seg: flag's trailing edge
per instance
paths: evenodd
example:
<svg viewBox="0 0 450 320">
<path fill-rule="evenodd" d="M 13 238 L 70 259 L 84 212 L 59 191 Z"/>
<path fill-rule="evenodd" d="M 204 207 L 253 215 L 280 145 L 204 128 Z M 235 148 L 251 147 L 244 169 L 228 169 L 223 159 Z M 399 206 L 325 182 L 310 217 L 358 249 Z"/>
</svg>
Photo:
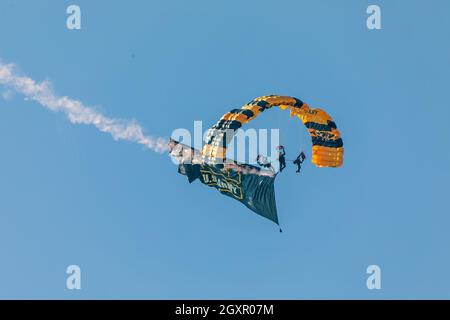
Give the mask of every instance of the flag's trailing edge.
<svg viewBox="0 0 450 320">
<path fill-rule="evenodd" d="M 170 155 L 179 161 L 178 173 L 186 175 L 190 183 L 198 179 L 205 185 L 216 188 L 221 193 L 239 201 L 256 213 L 278 224 L 278 220 L 274 188 L 274 183 L 276 175 L 270 171 L 246 164 L 241 164 L 235 161 L 225 161 L 224 164 L 211 165 L 203 161 L 199 151 L 182 144 L 172 139 L 169 144 L 170 148 Z"/>
</svg>

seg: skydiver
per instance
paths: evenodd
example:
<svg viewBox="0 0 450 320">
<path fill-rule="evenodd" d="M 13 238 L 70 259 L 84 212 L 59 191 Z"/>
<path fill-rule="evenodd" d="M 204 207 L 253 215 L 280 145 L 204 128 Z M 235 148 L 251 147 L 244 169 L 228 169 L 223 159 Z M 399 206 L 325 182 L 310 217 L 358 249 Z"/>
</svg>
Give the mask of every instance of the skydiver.
<svg viewBox="0 0 450 320">
<path fill-rule="evenodd" d="M 279 170 L 281 173 L 286 166 L 286 162 L 285 157 L 286 153 L 284 147 L 285 146 L 279 146 L 278 149 L 278 156 L 279 166 Z"/>
<path fill-rule="evenodd" d="M 258 155 L 256 160 L 258 164 L 262 167 L 267 168 L 272 168 L 272 166 L 270 162 L 269 162 L 267 158 L 261 155 Z"/>
<path fill-rule="evenodd" d="M 297 169 L 296 173 L 300 173 L 301 168 L 301 164 L 302 164 L 306 157 L 306 156 L 302 150 L 301 152 L 297 158 L 292 162 L 297 165 L 298 169 Z"/>
</svg>

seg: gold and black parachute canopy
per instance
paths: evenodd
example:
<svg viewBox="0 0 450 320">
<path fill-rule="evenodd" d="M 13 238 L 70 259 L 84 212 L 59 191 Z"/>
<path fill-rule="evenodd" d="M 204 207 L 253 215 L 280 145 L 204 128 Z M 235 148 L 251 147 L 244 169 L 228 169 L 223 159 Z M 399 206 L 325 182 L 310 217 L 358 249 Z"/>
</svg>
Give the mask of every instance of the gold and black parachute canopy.
<svg viewBox="0 0 450 320">
<path fill-rule="evenodd" d="M 295 116 L 299 118 L 307 128 L 312 140 L 312 163 L 319 167 L 340 167 L 343 163 L 344 148 L 340 133 L 334 121 L 324 110 L 317 108 L 310 108 L 307 104 L 296 98 L 287 96 L 270 95 L 266 96 L 262 96 L 252 100 L 239 109 L 234 109 L 223 115 L 217 123 L 207 131 L 206 142 L 202 150 L 202 153 L 208 163 L 215 163 L 220 162 L 225 158 L 227 145 L 232 139 L 234 134 L 243 124 L 247 123 L 255 118 L 261 113 L 266 110 L 276 106 L 283 110 L 290 109 L 290 116 Z"/>
</svg>

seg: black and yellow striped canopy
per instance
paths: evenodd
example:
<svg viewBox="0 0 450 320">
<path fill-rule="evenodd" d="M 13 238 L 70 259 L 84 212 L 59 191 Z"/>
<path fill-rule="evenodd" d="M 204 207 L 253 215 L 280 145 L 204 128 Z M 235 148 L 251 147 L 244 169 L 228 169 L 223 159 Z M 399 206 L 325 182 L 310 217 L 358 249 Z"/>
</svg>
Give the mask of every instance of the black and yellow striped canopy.
<svg viewBox="0 0 450 320">
<path fill-rule="evenodd" d="M 207 162 L 212 163 L 216 163 L 218 159 L 222 160 L 225 159 L 227 146 L 234 134 L 243 124 L 248 122 L 255 118 L 262 112 L 277 105 L 281 110 L 290 109 L 290 116 L 295 116 L 299 118 L 307 128 L 312 140 L 312 163 L 319 167 L 340 167 L 343 163 L 343 156 L 344 152 L 343 143 L 340 133 L 334 121 L 324 110 L 317 108 L 310 108 L 307 104 L 296 98 L 287 96 L 269 95 L 259 97 L 249 102 L 239 109 L 234 109 L 223 115 L 219 121 L 212 127 L 208 131 L 206 137 L 206 143 L 203 147 L 202 154 Z"/>
</svg>

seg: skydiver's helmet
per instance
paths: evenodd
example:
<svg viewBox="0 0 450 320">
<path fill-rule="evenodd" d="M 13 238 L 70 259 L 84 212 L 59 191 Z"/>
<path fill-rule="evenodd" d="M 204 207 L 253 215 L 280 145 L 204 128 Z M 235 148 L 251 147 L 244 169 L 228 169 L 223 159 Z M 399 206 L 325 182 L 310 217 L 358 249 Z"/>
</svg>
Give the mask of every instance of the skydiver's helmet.
<svg viewBox="0 0 450 320">
<path fill-rule="evenodd" d="M 284 146 L 280 145 L 279 147 L 278 145 L 276 149 L 279 150 L 283 150 L 284 148 Z"/>
</svg>

